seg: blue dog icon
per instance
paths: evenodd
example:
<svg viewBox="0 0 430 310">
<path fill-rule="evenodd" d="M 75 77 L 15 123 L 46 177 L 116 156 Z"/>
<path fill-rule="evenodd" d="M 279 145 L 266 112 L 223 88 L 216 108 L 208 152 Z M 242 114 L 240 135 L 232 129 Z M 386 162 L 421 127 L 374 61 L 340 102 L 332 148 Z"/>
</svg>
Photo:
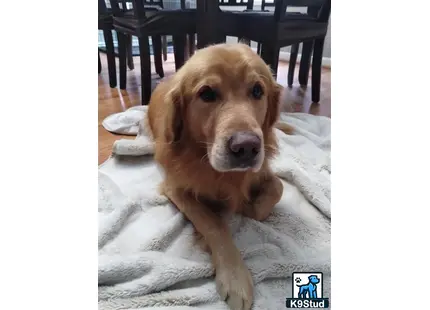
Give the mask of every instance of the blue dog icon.
<svg viewBox="0 0 430 310">
<path fill-rule="evenodd" d="M 317 295 L 317 288 L 316 283 L 317 285 L 320 281 L 320 280 L 316 275 L 312 275 L 308 277 L 309 281 L 308 284 L 301 285 L 295 284 L 299 287 L 299 291 L 298 298 L 318 298 Z"/>
</svg>

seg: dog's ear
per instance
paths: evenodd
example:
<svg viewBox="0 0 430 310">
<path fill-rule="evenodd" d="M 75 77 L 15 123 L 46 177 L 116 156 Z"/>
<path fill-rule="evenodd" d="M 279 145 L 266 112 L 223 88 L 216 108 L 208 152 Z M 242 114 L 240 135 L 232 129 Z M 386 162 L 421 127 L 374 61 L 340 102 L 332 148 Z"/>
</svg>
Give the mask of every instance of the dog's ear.
<svg viewBox="0 0 430 310">
<path fill-rule="evenodd" d="M 265 128 L 270 128 L 274 126 L 274 125 L 277 121 L 279 117 L 280 111 L 280 107 L 281 93 L 283 89 L 283 87 L 277 83 L 273 82 L 269 90 L 268 95 L 268 105 L 265 118 L 264 125 Z"/>
<path fill-rule="evenodd" d="M 183 123 L 181 110 L 183 102 L 183 98 L 180 84 L 175 84 L 165 96 L 166 103 L 165 120 L 164 118 L 165 123 L 164 125 L 166 142 L 171 143 L 177 142 L 180 140 L 183 128 Z M 174 83 L 176 81 L 170 81 Z"/>
</svg>

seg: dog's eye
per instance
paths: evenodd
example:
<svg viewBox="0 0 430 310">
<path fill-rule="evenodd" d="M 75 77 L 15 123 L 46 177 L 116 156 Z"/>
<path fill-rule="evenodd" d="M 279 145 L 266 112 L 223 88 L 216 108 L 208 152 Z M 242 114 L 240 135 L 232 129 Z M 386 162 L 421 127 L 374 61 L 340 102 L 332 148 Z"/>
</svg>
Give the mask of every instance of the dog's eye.
<svg viewBox="0 0 430 310">
<path fill-rule="evenodd" d="M 256 99 L 261 99 L 262 95 L 263 97 L 264 92 L 262 86 L 258 83 L 256 83 L 253 87 L 251 92 L 252 96 Z"/>
<path fill-rule="evenodd" d="M 199 93 L 199 96 L 203 101 L 208 102 L 213 102 L 217 100 L 218 96 L 217 92 L 213 89 L 210 87 L 207 86 L 203 87 Z"/>
</svg>

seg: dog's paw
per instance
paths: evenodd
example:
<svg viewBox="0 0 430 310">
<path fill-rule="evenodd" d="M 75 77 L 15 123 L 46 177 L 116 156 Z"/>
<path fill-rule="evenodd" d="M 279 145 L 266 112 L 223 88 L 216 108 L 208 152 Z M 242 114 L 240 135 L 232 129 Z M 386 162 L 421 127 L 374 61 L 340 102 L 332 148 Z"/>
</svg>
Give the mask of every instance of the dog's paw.
<svg viewBox="0 0 430 310">
<path fill-rule="evenodd" d="M 257 221 L 263 221 L 270 215 L 271 211 L 271 209 L 266 206 L 263 205 L 264 201 L 260 202 L 263 199 L 257 198 L 254 202 L 246 204 L 243 208 L 242 210 L 242 214 L 249 218 L 253 219 Z"/>
<path fill-rule="evenodd" d="M 253 298 L 253 284 L 251 275 L 245 264 L 243 262 L 231 268 L 219 267 L 216 270 L 216 283 L 218 292 L 220 295 L 222 300 L 224 300 L 232 310 L 247 310 L 251 309 Z"/>
<path fill-rule="evenodd" d="M 242 214 L 249 218 L 254 219 L 256 219 L 257 215 L 256 214 L 256 210 L 254 204 L 251 202 L 247 202 L 249 203 L 245 203 L 242 208 Z"/>
</svg>

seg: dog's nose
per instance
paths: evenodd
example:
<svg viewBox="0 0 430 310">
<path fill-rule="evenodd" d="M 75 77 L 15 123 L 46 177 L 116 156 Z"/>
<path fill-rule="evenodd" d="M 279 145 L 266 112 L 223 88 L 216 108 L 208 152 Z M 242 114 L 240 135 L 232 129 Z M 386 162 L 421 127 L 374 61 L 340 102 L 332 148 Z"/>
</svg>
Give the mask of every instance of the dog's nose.
<svg viewBox="0 0 430 310">
<path fill-rule="evenodd" d="M 255 158 L 260 151 L 261 147 L 261 140 L 255 133 L 251 132 L 238 132 L 230 137 L 228 144 L 232 155 L 239 160 L 245 162 L 249 161 Z"/>
</svg>

